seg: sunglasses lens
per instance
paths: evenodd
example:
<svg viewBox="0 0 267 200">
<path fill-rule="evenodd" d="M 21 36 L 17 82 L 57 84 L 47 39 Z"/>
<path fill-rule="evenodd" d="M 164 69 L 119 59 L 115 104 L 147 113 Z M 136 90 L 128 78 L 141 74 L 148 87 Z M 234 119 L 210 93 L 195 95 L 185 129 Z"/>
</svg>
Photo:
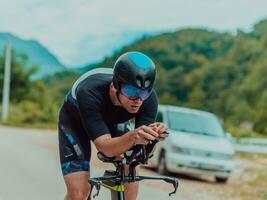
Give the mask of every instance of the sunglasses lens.
<svg viewBox="0 0 267 200">
<path fill-rule="evenodd" d="M 121 90 L 123 95 L 128 97 L 129 99 L 133 99 L 142 98 L 140 99 L 145 100 L 149 95 L 149 94 L 148 90 L 146 90 L 140 89 L 130 85 L 124 85 Z"/>
<path fill-rule="evenodd" d="M 139 93 L 139 97 L 143 100 L 145 100 L 149 95 L 149 94 L 148 90 L 141 90 Z"/>
</svg>

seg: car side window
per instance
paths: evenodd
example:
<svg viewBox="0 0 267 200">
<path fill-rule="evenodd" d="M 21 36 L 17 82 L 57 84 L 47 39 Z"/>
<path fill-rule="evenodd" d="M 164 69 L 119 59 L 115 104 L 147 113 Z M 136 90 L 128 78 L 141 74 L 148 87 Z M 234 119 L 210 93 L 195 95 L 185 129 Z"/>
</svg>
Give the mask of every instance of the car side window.
<svg viewBox="0 0 267 200">
<path fill-rule="evenodd" d="M 156 122 L 163 122 L 163 117 L 162 112 L 158 112 L 156 118 Z"/>
</svg>

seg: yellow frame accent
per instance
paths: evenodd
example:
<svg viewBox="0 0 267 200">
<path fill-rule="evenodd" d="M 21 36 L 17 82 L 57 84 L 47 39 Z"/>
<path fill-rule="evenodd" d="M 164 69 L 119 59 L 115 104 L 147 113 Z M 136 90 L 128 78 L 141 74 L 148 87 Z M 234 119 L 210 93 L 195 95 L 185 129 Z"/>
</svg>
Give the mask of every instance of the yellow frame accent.
<svg viewBox="0 0 267 200">
<path fill-rule="evenodd" d="M 101 185 L 109 189 L 120 192 L 124 192 L 125 190 L 125 189 L 124 185 L 119 185 L 111 186 L 106 184 L 102 182 Z"/>
</svg>

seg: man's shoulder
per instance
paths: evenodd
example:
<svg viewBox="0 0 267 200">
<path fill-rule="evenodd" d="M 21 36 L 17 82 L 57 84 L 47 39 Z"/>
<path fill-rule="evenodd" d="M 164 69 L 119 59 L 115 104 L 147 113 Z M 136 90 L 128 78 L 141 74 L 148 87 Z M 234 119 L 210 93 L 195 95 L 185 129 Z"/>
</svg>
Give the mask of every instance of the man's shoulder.
<svg viewBox="0 0 267 200">
<path fill-rule="evenodd" d="M 85 73 L 78 78 L 73 85 L 71 91 L 72 96 L 76 99 L 76 94 L 79 92 L 83 92 L 81 93 L 88 92 L 91 90 L 94 90 L 95 87 L 97 91 L 99 87 L 104 86 L 110 82 L 111 82 L 112 79 L 113 69 L 109 68 L 96 68 Z"/>
</svg>

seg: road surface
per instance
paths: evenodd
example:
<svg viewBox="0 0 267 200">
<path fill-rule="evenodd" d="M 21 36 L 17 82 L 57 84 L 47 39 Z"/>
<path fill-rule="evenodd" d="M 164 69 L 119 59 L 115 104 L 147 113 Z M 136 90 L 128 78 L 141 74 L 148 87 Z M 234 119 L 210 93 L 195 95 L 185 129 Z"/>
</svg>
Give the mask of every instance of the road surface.
<svg viewBox="0 0 267 200">
<path fill-rule="evenodd" d="M 22 129 L 18 128 L 0 126 L 0 200 L 63 200 L 66 192 L 64 182 L 62 177 L 59 163 L 57 134 L 55 130 Z M 180 182 L 180 186 L 176 194 L 170 198 L 167 193 L 172 191 L 172 187 L 164 182 L 148 181 L 140 183 L 140 190 L 138 200 L 166 200 L 170 199 L 185 200 L 235 200 L 254 199 L 252 194 L 256 190 L 246 183 L 255 177 L 255 174 L 249 174 L 253 168 L 255 172 L 265 170 L 267 165 L 267 160 L 252 160 L 236 159 L 236 169 L 227 184 L 215 184 L 213 177 L 207 177 L 195 178 L 172 174 L 169 176 L 177 176 Z M 91 162 L 91 170 L 92 176 L 98 176 L 102 175 L 105 169 L 109 169 L 111 165 L 102 163 L 93 155 Z M 95 200 L 110 200 L 108 191 L 102 187 L 101 194 Z M 158 176 L 156 172 L 142 167 L 139 174 L 144 175 Z M 255 198 L 260 200 L 263 198 Z"/>
</svg>

